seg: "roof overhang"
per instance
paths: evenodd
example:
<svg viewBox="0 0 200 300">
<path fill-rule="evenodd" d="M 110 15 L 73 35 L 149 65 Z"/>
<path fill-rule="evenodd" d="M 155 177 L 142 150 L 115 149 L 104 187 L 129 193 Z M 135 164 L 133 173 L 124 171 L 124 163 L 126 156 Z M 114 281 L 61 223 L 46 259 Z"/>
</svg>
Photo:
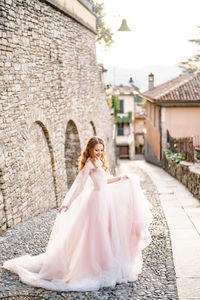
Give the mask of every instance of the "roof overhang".
<svg viewBox="0 0 200 300">
<path fill-rule="evenodd" d="M 154 99 L 151 98 L 146 96 L 147 95 L 143 95 L 143 94 L 139 92 L 139 95 L 146 100 L 150 102 L 154 102 Z"/>
<path fill-rule="evenodd" d="M 169 107 L 200 107 L 200 100 L 198 103 L 197 101 L 191 102 L 193 101 L 187 102 L 162 102 L 158 101 L 157 103 L 156 101 L 154 102 L 153 103 L 160 106 Z"/>
<path fill-rule="evenodd" d="M 187 100 L 189 101 L 183 100 L 159 100 L 151 98 L 148 96 L 144 95 L 140 93 L 140 96 L 146 100 L 154 104 L 161 106 L 171 106 L 175 107 L 180 106 L 185 106 L 189 107 L 191 106 L 196 107 L 194 106 L 199 107 L 200 105 L 200 99 L 198 100 Z"/>
</svg>

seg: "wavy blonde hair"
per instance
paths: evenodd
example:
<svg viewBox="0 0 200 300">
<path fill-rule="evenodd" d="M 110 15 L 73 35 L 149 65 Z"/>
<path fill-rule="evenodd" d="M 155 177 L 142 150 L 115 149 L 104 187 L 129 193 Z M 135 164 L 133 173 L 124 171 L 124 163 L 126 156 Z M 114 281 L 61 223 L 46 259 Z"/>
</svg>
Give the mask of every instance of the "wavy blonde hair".
<svg viewBox="0 0 200 300">
<path fill-rule="evenodd" d="M 101 162 L 102 162 L 102 166 L 104 169 L 104 170 L 108 172 L 108 167 L 106 163 L 107 161 L 105 156 L 106 154 L 105 145 L 104 140 L 97 136 L 93 136 L 93 137 L 89 139 L 85 148 L 80 158 L 79 166 L 78 170 L 80 171 L 84 166 L 88 158 L 92 156 L 90 156 L 90 152 L 94 147 L 94 146 L 98 144 L 102 144 L 103 146 L 103 152 L 100 158 Z M 97 167 L 95 163 L 95 160 L 91 158 L 91 161 L 95 167 L 96 169 Z"/>
</svg>

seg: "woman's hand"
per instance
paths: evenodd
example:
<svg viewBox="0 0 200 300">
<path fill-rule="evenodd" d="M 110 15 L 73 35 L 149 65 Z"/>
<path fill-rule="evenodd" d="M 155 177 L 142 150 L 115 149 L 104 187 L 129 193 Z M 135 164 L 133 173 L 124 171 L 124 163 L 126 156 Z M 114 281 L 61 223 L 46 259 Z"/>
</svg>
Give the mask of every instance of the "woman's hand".
<svg viewBox="0 0 200 300">
<path fill-rule="evenodd" d="M 130 178 L 126 175 L 125 175 L 121 177 L 121 180 L 125 180 Z"/>
<path fill-rule="evenodd" d="M 63 209 L 65 209 L 64 212 L 65 212 L 70 208 L 66 205 L 65 205 L 61 206 L 61 208 L 59 209 L 59 213 L 61 213 Z"/>
</svg>

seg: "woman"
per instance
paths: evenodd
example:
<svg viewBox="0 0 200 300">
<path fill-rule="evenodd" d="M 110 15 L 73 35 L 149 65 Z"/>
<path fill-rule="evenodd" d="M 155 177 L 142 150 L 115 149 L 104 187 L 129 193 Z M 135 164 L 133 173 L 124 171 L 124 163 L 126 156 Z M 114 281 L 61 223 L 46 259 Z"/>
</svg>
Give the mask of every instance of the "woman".
<svg viewBox="0 0 200 300">
<path fill-rule="evenodd" d="M 109 178 L 107 173 L 108 169 L 105 158 L 105 146 L 104 141 L 100 138 L 95 136 L 89 139 L 80 161 L 79 172 L 74 182 L 66 196 L 60 208 L 55 221 L 45 253 L 35 256 L 25 255 L 4 262 L 3 267 L 18 274 L 22 282 L 26 284 L 51 290 L 64 291 L 88 291 L 97 290 L 102 287 L 107 286 L 113 286 L 117 283 L 132 281 L 136 280 L 138 275 L 141 271 L 142 263 L 141 250 L 149 244 L 151 240 L 148 230 L 148 226 L 152 219 L 148 203 L 141 190 L 137 176 L 130 175 L 121 177 Z"/>
</svg>

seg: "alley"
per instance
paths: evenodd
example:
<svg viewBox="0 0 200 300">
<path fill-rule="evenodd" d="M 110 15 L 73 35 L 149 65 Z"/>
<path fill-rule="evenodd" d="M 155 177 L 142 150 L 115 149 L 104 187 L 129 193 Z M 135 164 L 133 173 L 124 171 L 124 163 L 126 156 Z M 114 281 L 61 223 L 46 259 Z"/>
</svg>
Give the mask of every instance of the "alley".
<svg viewBox="0 0 200 300">
<path fill-rule="evenodd" d="M 156 187 L 163 210 L 166 217 L 170 232 L 176 276 L 177 283 L 178 297 L 179 300 L 193 300 L 191 299 L 200 300 L 200 204 L 199 200 L 194 197 L 183 184 L 176 180 L 162 169 L 151 164 L 149 164 L 144 161 L 138 161 L 133 163 L 134 166 L 138 166 L 148 173 Z M 128 164 L 129 168 L 132 163 Z"/>
<path fill-rule="evenodd" d="M 105 299 L 109 300 L 113 299 L 141 299 L 158 299 L 162 300 L 169 299 L 173 300 L 178 299 L 177 292 L 180 300 L 200 299 L 198 287 L 199 274 L 198 261 L 196 263 L 189 258 L 195 259 L 196 255 L 199 250 L 199 233 L 198 220 L 195 216 L 192 207 L 198 204 L 195 199 L 191 199 L 190 193 L 176 180 L 159 168 L 142 161 L 134 161 L 122 160 L 118 170 L 118 174 L 133 172 L 138 174 L 141 180 L 141 185 L 149 201 L 151 202 L 154 219 L 150 227 L 152 242 L 143 252 L 143 270 L 136 282 L 124 284 L 118 284 L 112 288 L 103 288 L 98 291 L 92 292 L 53 292 L 31 287 L 21 283 L 16 275 L 1 269 L 0 296 L 1 299 Z M 1 263 L 6 259 L 28 253 L 35 255 L 44 251 L 46 246 L 51 228 L 56 214 L 56 209 L 52 211 L 33 218 L 26 222 L 18 225 L 15 229 L 8 230 L 6 235 L 0 239 L 0 259 Z M 187 231 L 186 241 L 183 235 L 183 228 Z M 179 203 L 180 197 L 184 203 Z M 184 228 L 180 226 L 184 221 Z M 187 268 L 188 272 L 186 273 L 184 266 Z M 198 206 L 196 211 L 200 212 Z M 170 239 L 171 232 L 172 244 Z M 177 210 L 181 208 L 181 212 Z M 191 243 L 195 241 L 195 245 Z M 186 208 L 183 209 L 184 204 Z"/>
<path fill-rule="evenodd" d="M 1 15 L 0 42 L 0 243 L 0 300 L 65 300 L 200 300 L 200 95 L 200 26 L 199 22 L 200 0 L 170 1 L 62 0 L 0 0 Z M 150 204 L 151 214 L 145 206 L 145 201 L 138 182 Z M 118 178 L 107 180 L 107 169 Z M 141 272 L 141 248 L 148 244 L 142 251 L 143 263 Z M 140 180 L 133 176 L 127 178 L 126 174 L 137 174 Z"/>
</svg>

